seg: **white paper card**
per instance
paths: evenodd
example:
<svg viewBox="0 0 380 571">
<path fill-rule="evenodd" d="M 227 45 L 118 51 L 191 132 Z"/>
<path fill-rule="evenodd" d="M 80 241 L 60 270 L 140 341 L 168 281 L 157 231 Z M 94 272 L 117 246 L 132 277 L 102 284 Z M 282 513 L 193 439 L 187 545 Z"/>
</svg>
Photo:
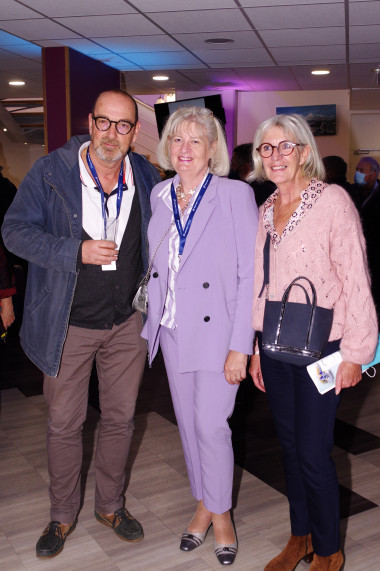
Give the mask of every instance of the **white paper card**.
<svg viewBox="0 0 380 571">
<path fill-rule="evenodd" d="M 339 365 L 342 361 L 341 352 L 338 351 L 323 358 L 318 361 L 307 366 L 307 369 L 309 374 L 317 388 L 320 394 L 323 394 L 335 387 L 335 382 L 337 370 Z"/>
</svg>

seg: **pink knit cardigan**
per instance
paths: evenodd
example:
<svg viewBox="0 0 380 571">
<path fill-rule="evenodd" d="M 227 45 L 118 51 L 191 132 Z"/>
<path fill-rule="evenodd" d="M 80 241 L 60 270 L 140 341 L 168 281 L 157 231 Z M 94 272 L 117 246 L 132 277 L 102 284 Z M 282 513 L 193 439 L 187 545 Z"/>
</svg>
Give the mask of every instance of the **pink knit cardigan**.
<svg viewBox="0 0 380 571">
<path fill-rule="evenodd" d="M 280 300 L 286 288 L 294 278 L 300 275 L 306 276 L 313 282 L 317 292 L 317 305 L 328 308 L 334 308 L 333 323 L 329 341 L 341 339 L 340 347 L 343 360 L 360 364 L 369 363 L 373 358 L 378 338 L 378 328 L 375 308 L 371 294 L 369 274 L 366 258 L 365 243 L 359 217 L 354 204 L 345 190 L 336 185 L 327 185 L 318 181 L 312 180 L 308 188 L 301 193 L 301 204 L 287 225 L 281 237 L 276 233 L 272 224 L 272 207 L 278 195 L 278 190 L 273 193 L 260 209 L 260 219 L 256 242 L 254 299 L 252 324 L 256 331 L 262 331 L 265 299 Z M 270 262 L 270 283 L 266 291 L 259 297 L 263 282 L 263 249 L 268 229 L 271 235 Z M 292 288 L 290 300 L 305 303 L 305 295 L 300 288 Z"/>
</svg>

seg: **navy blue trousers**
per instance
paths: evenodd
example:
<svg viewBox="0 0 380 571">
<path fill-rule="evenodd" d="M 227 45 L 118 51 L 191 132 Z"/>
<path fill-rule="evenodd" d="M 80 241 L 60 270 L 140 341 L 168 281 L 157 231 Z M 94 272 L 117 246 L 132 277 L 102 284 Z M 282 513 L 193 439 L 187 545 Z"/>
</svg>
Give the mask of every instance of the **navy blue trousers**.
<svg viewBox="0 0 380 571">
<path fill-rule="evenodd" d="M 340 518 L 339 489 L 335 466 L 331 456 L 334 440 L 334 426 L 337 408 L 341 398 L 333 390 L 321 395 L 310 378 L 306 368 L 293 365 L 274 360 L 264 354 L 261 348 L 261 335 L 259 335 L 259 343 L 262 373 L 271 411 L 282 450 L 286 477 L 288 499 L 290 508 L 291 532 L 298 537 L 311 533 L 314 552 L 321 556 L 328 556 L 340 550 Z M 327 344 L 323 355 L 328 355 L 338 350 L 340 341 L 335 341 Z"/>
</svg>

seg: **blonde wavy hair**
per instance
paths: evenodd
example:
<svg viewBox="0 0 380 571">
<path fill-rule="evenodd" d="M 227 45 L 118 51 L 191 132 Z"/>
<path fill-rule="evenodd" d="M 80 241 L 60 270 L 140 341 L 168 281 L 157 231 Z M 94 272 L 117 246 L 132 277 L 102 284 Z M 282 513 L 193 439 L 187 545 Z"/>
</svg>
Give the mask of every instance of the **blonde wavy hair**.
<svg viewBox="0 0 380 571">
<path fill-rule="evenodd" d="M 178 132 L 183 122 L 192 123 L 196 124 L 199 128 L 206 136 L 208 140 L 210 148 L 213 143 L 216 143 L 214 150 L 209 161 L 209 169 L 211 173 L 220 176 L 224 176 L 228 174 L 230 166 L 229 156 L 223 127 L 219 121 L 209 109 L 202 107 L 191 106 L 189 107 L 180 107 L 174 113 L 170 115 L 165 125 L 157 151 L 158 162 L 163 170 L 174 170 L 171 162 L 170 153 L 170 145 L 173 138 Z"/>
</svg>

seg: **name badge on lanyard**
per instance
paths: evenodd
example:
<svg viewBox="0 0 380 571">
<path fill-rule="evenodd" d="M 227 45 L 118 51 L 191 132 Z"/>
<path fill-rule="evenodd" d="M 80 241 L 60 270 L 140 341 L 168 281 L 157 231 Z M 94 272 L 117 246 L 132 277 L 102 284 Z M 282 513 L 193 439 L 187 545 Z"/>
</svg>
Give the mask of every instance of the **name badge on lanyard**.
<svg viewBox="0 0 380 571">
<path fill-rule="evenodd" d="M 204 182 L 195 200 L 191 210 L 184 228 L 182 226 L 176 195 L 173 182 L 171 185 L 171 195 L 173 210 L 174 218 L 177 229 L 179 236 L 180 241 L 179 246 L 179 257 L 182 255 L 190 228 L 196 211 L 208 187 L 212 177 L 210 172 L 206 177 Z"/>
<path fill-rule="evenodd" d="M 96 169 L 91 159 L 89 151 L 89 147 L 87 147 L 86 159 L 91 173 L 95 181 L 98 188 L 100 194 L 102 215 L 102 223 L 105 237 L 106 236 L 107 220 L 107 216 L 105 208 L 105 194 L 96 171 Z M 123 193 L 124 167 L 124 160 L 122 160 L 118 180 L 118 185 L 116 207 L 116 221 L 118 221 L 119 216 L 120 212 Z M 111 263 L 106 265 L 102 265 L 102 270 L 105 271 L 116 270 L 116 261 L 112 261 Z"/>
</svg>

